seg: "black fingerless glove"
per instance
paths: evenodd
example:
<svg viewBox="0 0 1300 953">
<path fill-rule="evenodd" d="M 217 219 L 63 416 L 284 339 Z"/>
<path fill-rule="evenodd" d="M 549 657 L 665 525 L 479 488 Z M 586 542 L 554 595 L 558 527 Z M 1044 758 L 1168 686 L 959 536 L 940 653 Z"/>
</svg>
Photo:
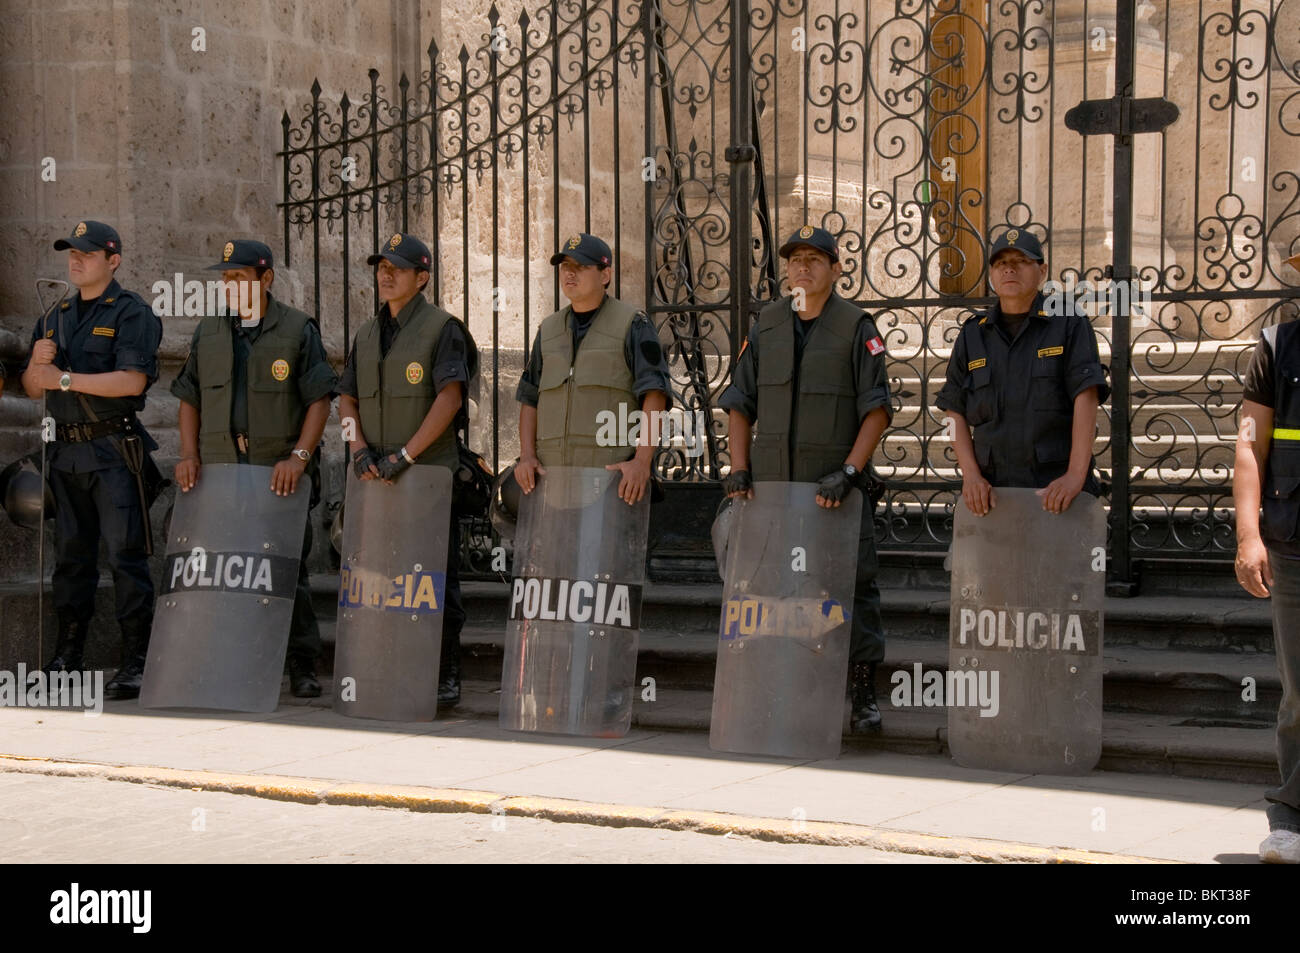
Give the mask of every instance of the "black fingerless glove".
<svg viewBox="0 0 1300 953">
<path fill-rule="evenodd" d="M 399 454 L 394 454 L 395 460 L 387 456 L 377 462 L 380 478 L 387 481 L 392 481 L 411 465 Z"/>
<path fill-rule="evenodd" d="M 367 446 L 356 450 L 352 457 L 354 471 L 359 478 L 367 476 L 371 465 L 378 465 L 380 461 L 379 457 L 371 447 Z"/>
<path fill-rule="evenodd" d="M 751 490 L 753 485 L 751 475 L 748 470 L 733 470 L 722 480 L 722 487 L 725 494 L 741 493 Z"/>
<path fill-rule="evenodd" d="M 818 482 L 818 496 L 831 502 L 841 502 L 853 487 L 853 481 L 842 469 L 822 477 Z"/>
</svg>

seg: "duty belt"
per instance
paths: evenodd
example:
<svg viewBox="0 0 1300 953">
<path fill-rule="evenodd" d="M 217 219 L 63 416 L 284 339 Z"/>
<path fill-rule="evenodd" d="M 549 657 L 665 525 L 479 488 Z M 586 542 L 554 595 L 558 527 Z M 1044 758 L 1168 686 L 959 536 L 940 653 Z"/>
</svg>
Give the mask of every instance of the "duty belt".
<svg viewBox="0 0 1300 953">
<path fill-rule="evenodd" d="M 133 432 L 137 429 L 135 417 L 131 416 L 116 416 L 93 422 L 56 423 L 56 439 L 61 442 L 74 443 L 87 442 L 102 437 L 123 432 Z"/>
</svg>

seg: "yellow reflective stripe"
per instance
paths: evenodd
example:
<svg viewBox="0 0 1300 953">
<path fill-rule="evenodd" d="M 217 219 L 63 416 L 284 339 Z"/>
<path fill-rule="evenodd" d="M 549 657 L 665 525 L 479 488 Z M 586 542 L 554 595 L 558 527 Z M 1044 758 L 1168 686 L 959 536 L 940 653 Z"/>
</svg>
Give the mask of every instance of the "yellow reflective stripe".
<svg viewBox="0 0 1300 953">
<path fill-rule="evenodd" d="M 1300 441 L 1300 429 L 1275 428 L 1272 433 L 1273 440 L 1287 440 Z"/>
</svg>

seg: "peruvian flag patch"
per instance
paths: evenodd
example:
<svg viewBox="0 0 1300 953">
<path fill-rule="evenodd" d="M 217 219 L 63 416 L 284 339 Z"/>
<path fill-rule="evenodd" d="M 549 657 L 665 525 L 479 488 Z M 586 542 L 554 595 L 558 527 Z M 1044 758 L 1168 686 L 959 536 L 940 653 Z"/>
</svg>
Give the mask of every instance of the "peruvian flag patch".
<svg viewBox="0 0 1300 953">
<path fill-rule="evenodd" d="M 886 349 L 880 337 L 876 336 L 866 341 L 866 345 L 869 351 L 873 355 L 879 355 L 884 353 Z"/>
</svg>

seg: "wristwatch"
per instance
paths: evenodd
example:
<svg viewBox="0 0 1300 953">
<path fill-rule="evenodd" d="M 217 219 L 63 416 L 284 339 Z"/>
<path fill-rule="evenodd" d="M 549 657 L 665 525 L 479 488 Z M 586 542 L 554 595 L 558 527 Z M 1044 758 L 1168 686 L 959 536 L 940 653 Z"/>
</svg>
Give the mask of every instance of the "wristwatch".
<svg viewBox="0 0 1300 953">
<path fill-rule="evenodd" d="M 858 474 L 858 469 L 851 464 L 845 463 L 841 469 L 850 480 L 855 480 Z"/>
<path fill-rule="evenodd" d="M 295 448 L 291 453 L 305 463 L 310 461 L 311 454 L 307 451 L 300 448 Z"/>
<path fill-rule="evenodd" d="M 71 386 L 71 374 L 64 372 L 59 379 L 59 386 L 62 391 L 66 392 L 70 390 Z"/>
</svg>

